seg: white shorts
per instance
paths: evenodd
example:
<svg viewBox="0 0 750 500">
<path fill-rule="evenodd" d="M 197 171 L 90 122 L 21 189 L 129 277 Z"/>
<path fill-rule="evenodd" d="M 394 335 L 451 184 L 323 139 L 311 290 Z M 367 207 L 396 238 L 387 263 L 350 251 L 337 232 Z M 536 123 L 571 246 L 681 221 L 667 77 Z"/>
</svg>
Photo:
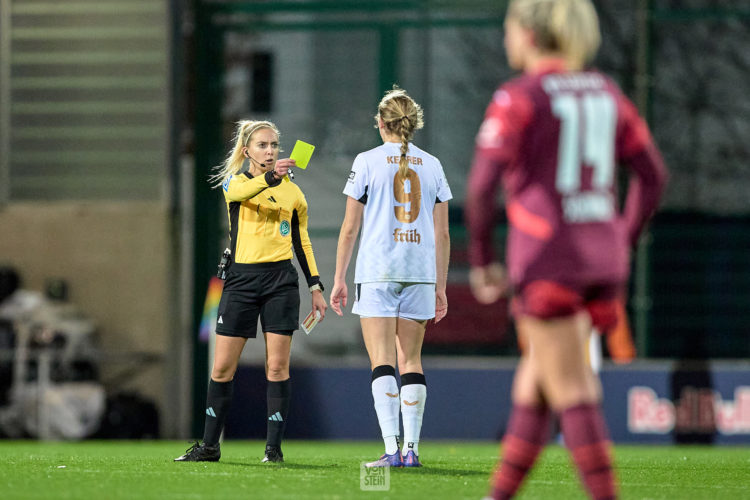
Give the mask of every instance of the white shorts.
<svg viewBox="0 0 750 500">
<path fill-rule="evenodd" d="M 355 284 L 355 301 L 351 312 L 362 317 L 398 317 L 421 321 L 435 318 L 435 284 L 429 283 L 368 282 L 368 283 Z"/>
</svg>

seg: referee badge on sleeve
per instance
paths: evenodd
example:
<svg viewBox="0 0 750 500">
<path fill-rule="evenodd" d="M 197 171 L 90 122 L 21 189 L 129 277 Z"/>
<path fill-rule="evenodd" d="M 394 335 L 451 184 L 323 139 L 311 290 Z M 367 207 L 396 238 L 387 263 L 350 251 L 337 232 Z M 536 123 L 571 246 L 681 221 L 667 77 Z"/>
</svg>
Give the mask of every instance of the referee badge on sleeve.
<svg viewBox="0 0 750 500">
<path fill-rule="evenodd" d="M 290 231 L 290 223 L 286 220 L 282 220 L 280 224 L 280 232 L 281 236 L 285 236 L 289 235 Z"/>
<path fill-rule="evenodd" d="M 348 178 L 348 182 L 353 183 L 354 181 L 355 176 L 356 172 L 353 170 L 351 170 L 349 175 Z"/>
</svg>

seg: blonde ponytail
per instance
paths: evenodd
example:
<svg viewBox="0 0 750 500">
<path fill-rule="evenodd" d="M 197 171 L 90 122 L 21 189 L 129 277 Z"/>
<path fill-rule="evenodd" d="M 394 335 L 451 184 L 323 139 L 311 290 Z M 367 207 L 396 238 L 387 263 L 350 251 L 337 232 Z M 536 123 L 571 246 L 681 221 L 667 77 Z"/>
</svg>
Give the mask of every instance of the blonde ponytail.
<svg viewBox="0 0 750 500">
<path fill-rule="evenodd" d="M 409 169 L 407 158 L 408 147 L 409 139 L 412 135 L 408 121 L 408 117 L 404 116 L 394 128 L 397 130 L 396 134 L 400 139 L 401 143 L 399 165 L 399 175 L 403 180 L 407 177 Z"/>
<path fill-rule="evenodd" d="M 408 149 L 408 143 L 412 140 L 415 130 L 421 129 L 424 125 L 422 108 L 402 89 L 394 85 L 393 90 L 387 92 L 379 104 L 376 120 L 382 119 L 386 130 L 390 134 L 398 137 L 401 143 L 399 166 L 399 175 L 404 179 L 408 176 L 409 168 L 407 157 Z"/>
<path fill-rule="evenodd" d="M 262 121 L 242 120 L 237 123 L 235 134 L 233 138 L 234 146 L 224 161 L 219 165 L 214 168 L 217 172 L 209 177 L 209 182 L 212 183 L 214 188 L 221 186 L 229 177 L 238 173 L 241 169 L 245 159 L 243 152 L 243 148 L 247 147 L 253 134 L 257 131 L 263 129 L 271 129 L 280 138 L 280 133 L 276 125 L 268 121 Z"/>
</svg>

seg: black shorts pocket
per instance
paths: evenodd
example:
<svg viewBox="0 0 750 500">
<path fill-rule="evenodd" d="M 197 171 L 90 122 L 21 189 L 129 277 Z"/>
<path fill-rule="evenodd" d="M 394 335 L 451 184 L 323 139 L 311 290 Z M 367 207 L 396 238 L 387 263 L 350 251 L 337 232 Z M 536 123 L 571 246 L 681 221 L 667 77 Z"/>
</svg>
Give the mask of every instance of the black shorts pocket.
<svg viewBox="0 0 750 500">
<path fill-rule="evenodd" d="M 261 324 L 264 332 L 287 331 L 293 331 L 298 328 L 298 324 L 300 305 L 299 289 L 295 286 L 276 291 L 264 304 L 261 316 Z"/>
<path fill-rule="evenodd" d="M 260 310 L 257 305 L 230 297 L 226 300 L 222 299 L 219 306 L 216 328 L 216 332 L 222 334 L 252 338 L 256 337 L 258 317 Z"/>
</svg>

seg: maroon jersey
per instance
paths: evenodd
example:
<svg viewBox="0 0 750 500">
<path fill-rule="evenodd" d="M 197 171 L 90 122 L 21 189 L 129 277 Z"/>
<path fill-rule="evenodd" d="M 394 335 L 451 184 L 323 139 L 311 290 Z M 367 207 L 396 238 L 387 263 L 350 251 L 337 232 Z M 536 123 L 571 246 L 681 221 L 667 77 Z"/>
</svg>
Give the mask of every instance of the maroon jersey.
<svg viewBox="0 0 750 500">
<path fill-rule="evenodd" d="M 629 274 L 629 250 L 636 242 L 646 222 L 656 209 L 666 181 L 666 171 L 646 125 L 632 104 L 613 81 L 599 72 L 563 72 L 561 63 L 540 73 L 524 75 L 501 86 L 494 94 L 477 137 L 475 157 L 469 179 L 465 205 L 467 222 L 470 231 L 469 256 L 472 266 L 486 265 L 493 259 L 491 235 L 495 219 L 494 205 L 499 184 L 503 184 L 509 225 L 507 263 L 512 284 L 517 288 L 535 280 L 550 280 L 575 287 L 601 283 L 622 283 Z M 618 207 L 616 167 L 619 163 L 629 167 L 633 174 L 624 208 Z"/>
</svg>

